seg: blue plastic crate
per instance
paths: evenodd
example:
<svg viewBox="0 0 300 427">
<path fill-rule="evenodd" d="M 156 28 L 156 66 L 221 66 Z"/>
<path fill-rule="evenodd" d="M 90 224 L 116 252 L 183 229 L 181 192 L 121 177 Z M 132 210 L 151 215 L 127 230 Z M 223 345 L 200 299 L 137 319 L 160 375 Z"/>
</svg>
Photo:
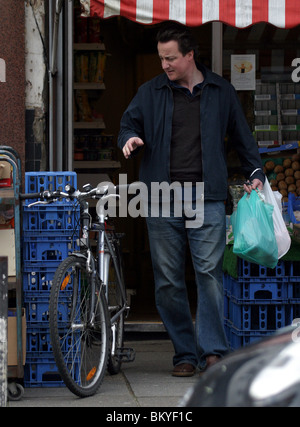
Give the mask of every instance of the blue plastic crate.
<svg viewBox="0 0 300 427">
<path fill-rule="evenodd" d="M 35 357 L 41 354 L 51 354 L 51 357 L 53 357 L 52 350 L 52 346 L 50 336 L 49 328 L 46 327 L 42 328 L 38 328 L 32 327 L 29 323 L 26 332 L 26 350 L 28 355 L 35 355 Z"/>
<path fill-rule="evenodd" d="M 23 285 L 23 292 L 34 291 L 51 291 L 52 282 L 55 272 L 60 263 L 60 262 L 55 263 L 51 268 L 47 266 L 48 267 L 41 267 L 37 266 L 33 267 L 31 262 L 25 262 L 24 260 L 23 267 L 22 281 Z"/>
<path fill-rule="evenodd" d="M 225 331 L 227 338 L 229 346 L 233 351 L 241 347 L 252 344 L 268 337 L 272 335 L 275 331 L 271 330 L 265 331 L 246 331 L 240 330 L 234 327 L 229 323 L 225 321 Z"/>
<path fill-rule="evenodd" d="M 293 282 L 300 282 L 300 262 L 298 261 L 289 261 L 290 267 L 290 280 Z"/>
<path fill-rule="evenodd" d="M 290 298 L 290 302 L 293 301 L 295 301 L 299 303 L 300 305 L 300 279 L 299 276 L 297 281 L 292 281 L 291 284 L 291 290 L 292 290 L 291 294 L 292 294 Z"/>
<path fill-rule="evenodd" d="M 239 330 L 252 331 L 267 331 L 276 330 L 291 324 L 292 320 L 292 316 L 291 307 L 288 301 L 276 304 L 270 300 L 268 304 L 255 303 L 257 301 L 249 301 L 246 303 L 237 303 L 228 297 L 228 310 L 227 308 L 228 315 L 227 319 L 232 325 L 234 327 Z"/>
<path fill-rule="evenodd" d="M 31 264 L 32 271 L 36 271 L 39 268 L 49 268 L 50 271 L 52 271 L 57 265 L 61 263 L 61 254 L 53 254 L 53 255 L 53 258 L 50 253 L 47 259 L 46 259 L 34 261 L 24 261 L 27 265 Z M 54 255 L 58 255 L 56 256 L 54 256 Z"/>
<path fill-rule="evenodd" d="M 300 319 L 300 299 L 292 299 L 290 300 L 291 318 L 291 323 L 292 323 L 294 319 Z"/>
<path fill-rule="evenodd" d="M 23 213 L 22 217 L 23 231 L 26 235 L 27 232 L 44 234 L 45 232 L 49 233 L 53 232 L 66 233 L 70 233 L 74 232 L 78 234 L 80 226 L 80 210 L 72 204 L 67 205 L 63 204 L 59 206 L 54 204 L 48 204 L 50 205 L 32 206 L 34 207 L 23 206 Z"/>
<path fill-rule="evenodd" d="M 71 236 L 62 235 L 64 236 L 42 237 L 43 236 L 35 237 L 27 237 L 26 234 L 23 238 L 23 260 L 28 263 L 28 262 L 49 261 L 61 262 L 63 260 L 75 250 L 79 249 L 75 239 L 75 242 Z"/>
<path fill-rule="evenodd" d="M 238 265 L 238 277 L 243 279 L 248 278 L 266 278 L 264 279 L 271 278 L 286 277 L 290 275 L 289 264 L 284 262 L 283 260 L 279 260 L 277 264 L 274 269 L 268 268 L 254 263 L 250 263 L 250 262 L 238 257 L 237 259 Z"/>
<path fill-rule="evenodd" d="M 27 324 L 26 339 L 26 346 L 27 354 L 29 358 L 36 357 L 48 357 L 50 360 L 53 356 L 52 351 L 52 347 L 49 328 L 45 327 L 35 327 L 29 323 Z M 62 342 L 64 346 L 62 349 L 63 353 L 68 353 L 73 350 L 70 344 L 71 344 L 69 340 L 63 340 L 64 334 L 64 330 L 61 333 Z M 77 333 L 78 338 L 78 342 L 80 342 L 79 337 L 79 332 L 78 332 L 74 334 L 74 339 L 76 339 L 76 335 Z"/>
<path fill-rule="evenodd" d="M 24 387 L 64 387 L 65 385 L 61 378 L 55 362 L 54 357 L 47 353 L 37 358 L 34 354 L 28 353 L 26 356 L 26 363 L 24 367 Z M 80 367 L 79 361 L 74 358 L 74 368 L 75 382 L 80 378 L 79 365 Z"/>
<path fill-rule="evenodd" d="M 49 304 L 50 292 L 24 292 L 24 305 L 26 313 L 26 320 L 28 325 L 32 326 L 42 326 L 49 325 Z M 63 327 L 64 323 L 68 321 L 69 317 L 69 313 L 72 296 L 71 292 L 66 291 L 64 297 L 60 297 L 60 300 L 58 306 L 58 318 L 59 326 Z"/>
<path fill-rule="evenodd" d="M 34 193 L 43 191 L 49 189 L 47 190 L 53 191 L 57 190 L 64 191 L 67 184 L 69 184 L 76 189 L 77 187 L 77 176 L 76 172 L 67 171 L 65 172 L 40 172 L 25 172 L 25 193 Z"/>
<path fill-rule="evenodd" d="M 44 359 L 32 358 L 31 360 L 28 356 L 26 363 L 24 367 L 24 387 L 65 387 L 65 385 L 61 378 L 56 365 L 54 359 Z"/>
<path fill-rule="evenodd" d="M 262 279 L 246 278 L 237 280 L 230 276 L 224 274 L 223 281 L 224 290 L 226 294 L 236 301 L 241 302 L 249 300 L 258 300 L 263 301 L 270 300 L 279 302 L 287 299 L 293 297 L 293 284 L 285 277 Z"/>
<path fill-rule="evenodd" d="M 288 196 L 288 212 L 291 222 L 295 224 L 300 224 L 300 221 L 297 221 L 294 214 L 294 211 L 299 211 L 300 209 L 300 197 L 296 197 L 293 193 L 289 193 Z"/>
</svg>

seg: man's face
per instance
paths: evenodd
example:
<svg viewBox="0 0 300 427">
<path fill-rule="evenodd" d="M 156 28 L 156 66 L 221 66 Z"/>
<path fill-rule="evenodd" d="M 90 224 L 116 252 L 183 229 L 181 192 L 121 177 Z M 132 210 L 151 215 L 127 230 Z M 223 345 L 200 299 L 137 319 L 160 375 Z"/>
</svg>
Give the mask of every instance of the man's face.
<svg viewBox="0 0 300 427">
<path fill-rule="evenodd" d="M 168 77 L 172 81 L 179 81 L 184 80 L 187 75 L 193 61 L 193 51 L 189 52 L 185 56 L 178 50 L 178 41 L 171 41 L 164 43 L 158 42 L 157 49 L 158 47 L 158 52 L 161 62 L 162 67 Z"/>
</svg>

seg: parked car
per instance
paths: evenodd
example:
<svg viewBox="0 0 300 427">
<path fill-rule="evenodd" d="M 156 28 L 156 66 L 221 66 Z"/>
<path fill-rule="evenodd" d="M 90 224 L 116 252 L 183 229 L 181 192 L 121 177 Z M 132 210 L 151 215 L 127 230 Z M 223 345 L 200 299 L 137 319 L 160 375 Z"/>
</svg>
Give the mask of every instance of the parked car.
<svg viewBox="0 0 300 427">
<path fill-rule="evenodd" d="M 300 406 L 300 327 L 298 323 L 279 330 L 269 337 L 234 351 L 199 376 L 199 382 L 187 392 L 182 401 L 181 406 L 190 407 L 294 407 Z"/>
</svg>

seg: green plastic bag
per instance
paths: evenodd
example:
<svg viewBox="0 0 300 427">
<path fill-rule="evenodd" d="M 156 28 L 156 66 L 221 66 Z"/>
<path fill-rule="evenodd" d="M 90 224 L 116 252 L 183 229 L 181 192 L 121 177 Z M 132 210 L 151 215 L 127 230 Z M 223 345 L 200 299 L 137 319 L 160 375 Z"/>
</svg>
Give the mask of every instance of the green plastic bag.
<svg viewBox="0 0 300 427">
<path fill-rule="evenodd" d="M 251 194 L 245 193 L 238 203 L 237 208 L 231 216 L 231 221 L 234 238 L 233 253 L 246 260 L 266 267 L 273 268 L 277 265 L 278 259 L 278 248 L 274 231 L 273 218 L 273 206 L 263 201 L 255 190 L 252 190 Z"/>
</svg>

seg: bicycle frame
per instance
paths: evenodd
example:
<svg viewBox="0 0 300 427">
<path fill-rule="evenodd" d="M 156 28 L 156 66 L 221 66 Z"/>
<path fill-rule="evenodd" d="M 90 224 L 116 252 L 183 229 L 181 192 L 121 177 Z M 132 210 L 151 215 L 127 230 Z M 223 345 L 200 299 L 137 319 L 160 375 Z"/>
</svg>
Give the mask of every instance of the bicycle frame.
<svg viewBox="0 0 300 427">
<path fill-rule="evenodd" d="M 125 295 L 123 279 L 120 273 L 120 267 L 118 262 L 118 258 L 116 254 L 116 249 L 112 243 L 110 241 L 109 236 L 105 229 L 105 218 L 103 204 L 101 203 L 98 211 L 99 225 L 94 228 L 99 228 L 98 233 L 98 244 L 97 248 L 98 266 L 98 272 L 101 282 L 105 287 L 105 294 L 108 301 L 108 285 L 107 280 L 109 273 L 109 266 L 110 256 L 111 256 L 117 277 L 117 281 L 121 292 L 122 302 L 122 306 L 120 310 L 111 318 L 111 327 L 115 322 L 127 308 L 126 301 L 126 295 Z"/>
<path fill-rule="evenodd" d="M 106 218 L 103 201 L 111 197 L 120 197 L 114 193 L 109 195 L 104 195 L 100 200 L 101 202 L 97 211 L 99 222 L 91 224 L 91 216 L 89 212 L 89 203 L 85 200 L 79 200 L 80 208 L 81 210 L 80 215 L 82 222 L 82 235 L 80 239 L 81 243 L 87 247 L 86 265 L 87 271 L 91 274 L 92 280 L 90 317 L 89 322 L 92 323 L 94 318 L 93 310 L 95 299 L 96 273 L 99 275 L 101 286 L 105 286 L 105 295 L 108 302 L 108 285 L 107 281 L 109 269 L 109 256 L 111 255 L 116 273 L 119 288 L 121 292 L 122 302 L 122 307 L 111 319 L 111 328 L 124 311 L 129 309 L 126 303 L 125 286 L 124 288 L 123 278 L 120 272 L 120 267 L 116 253 L 116 249 L 109 239 L 108 234 L 105 229 L 105 222 Z M 89 233 L 91 231 L 97 231 L 98 233 L 97 255 L 95 259 L 91 251 Z M 36 204 L 48 204 L 50 201 L 37 201 L 28 206 L 32 206 Z M 31 198 L 39 198 L 42 194 L 26 194 L 27 197 L 31 196 Z M 79 252 L 74 252 L 73 255 L 81 257 L 86 256 Z M 64 197 L 68 197 L 68 194 L 61 192 Z M 98 271 L 96 268 L 96 261 L 97 259 Z M 58 193 L 56 197 L 60 197 Z M 75 291 L 73 295 L 77 295 Z"/>
</svg>

